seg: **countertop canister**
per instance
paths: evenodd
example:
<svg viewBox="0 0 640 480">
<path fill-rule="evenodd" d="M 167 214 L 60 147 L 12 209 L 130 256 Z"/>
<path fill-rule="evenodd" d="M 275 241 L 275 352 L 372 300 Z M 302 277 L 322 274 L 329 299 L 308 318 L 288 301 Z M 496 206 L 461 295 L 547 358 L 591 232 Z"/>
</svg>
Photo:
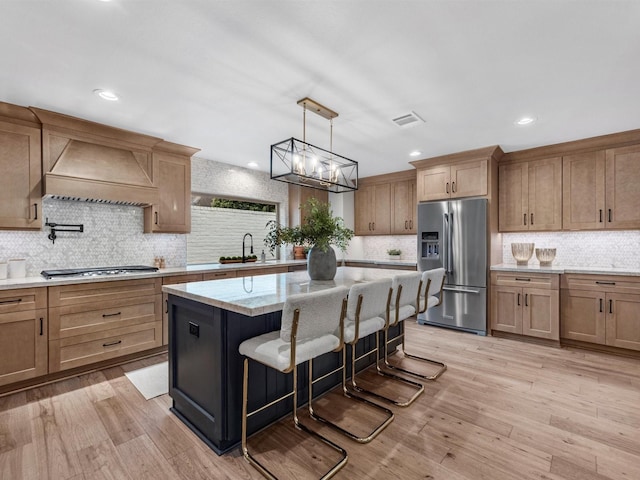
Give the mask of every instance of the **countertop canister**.
<svg viewBox="0 0 640 480">
<path fill-rule="evenodd" d="M 26 259 L 10 259 L 8 262 L 8 273 L 7 278 L 22 278 L 26 277 Z"/>
</svg>

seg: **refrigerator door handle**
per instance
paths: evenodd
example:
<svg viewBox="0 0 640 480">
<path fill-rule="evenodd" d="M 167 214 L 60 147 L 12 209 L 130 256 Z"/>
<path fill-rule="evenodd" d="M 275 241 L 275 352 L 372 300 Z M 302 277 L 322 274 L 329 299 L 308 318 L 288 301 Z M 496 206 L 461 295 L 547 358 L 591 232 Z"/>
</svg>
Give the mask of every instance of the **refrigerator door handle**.
<svg viewBox="0 0 640 480">
<path fill-rule="evenodd" d="M 448 261 L 447 270 L 448 274 L 453 272 L 453 245 L 452 241 L 453 227 L 453 213 L 449 213 L 449 219 L 448 242 L 448 246 L 447 263 Z"/>
<path fill-rule="evenodd" d="M 442 244 L 443 262 L 442 262 L 446 273 L 449 273 L 448 266 L 448 258 L 449 254 L 448 245 L 448 234 L 449 230 L 448 225 L 448 214 L 444 212 L 443 217 L 443 230 L 442 228 L 443 236 L 443 246 Z"/>
<path fill-rule="evenodd" d="M 475 290 L 466 288 L 456 287 L 452 287 L 444 286 L 443 289 L 448 291 L 464 293 L 479 294 L 480 292 L 479 290 Z"/>
</svg>

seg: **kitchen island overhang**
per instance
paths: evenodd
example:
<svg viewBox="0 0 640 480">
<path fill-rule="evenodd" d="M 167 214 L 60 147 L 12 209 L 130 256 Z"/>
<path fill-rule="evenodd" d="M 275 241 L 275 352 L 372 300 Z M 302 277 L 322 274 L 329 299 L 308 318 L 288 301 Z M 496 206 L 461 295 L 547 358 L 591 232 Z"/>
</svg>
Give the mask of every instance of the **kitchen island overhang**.
<svg viewBox="0 0 640 480">
<path fill-rule="evenodd" d="M 349 287 L 356 283 L 386 278 L 407 272 L 400 270 L 339 267 L 333 281 L 311 281 L 305 271 L 249 277 L 224 279 L 163 286 L 163 291 L 168 294 L 169 332 L 169 394 L 172 399 L 171 411 L 219 455 L 229 451 L 240 445 L 241 425 L 243 356 L 239 354 L 238 347 L 242 341 L 264 333 L 280 329 L 282 308 L 289 295 L 318 291 L 340 285 Z M 292 375 L 283 374 L 252 361 L 250 365 L 249 410 L 274 400 L 291 390 Z M 264 410 L 252 418 L 248 428 L 250 434 L 289 414 L 292 408 L 292 399 L 288 398 Z M 314 363 L 314 377 L 319 377 L 336 369 L 342 363 L 341 353 L 329 353 L 318 358 Z M 314 385 L 314 397 L 323 394 L 341 383 L 341 373 L 335 372 Z M 306 364 L 298 365 L 299 387 L 299 406 L 305 405 L 308 397 Z M 360 340 L 356 346 L 357 352 L 370 350 L 376 342 L 373 334 Z M 376 361 L 373 353 L 361 362 L 358 369 L 364 369 Z M 390 329 L 389 338 L 395 338 L 402 331 L 400 326 Z M 350 375 L 350 366 L 347 362 L 347 374 Z"/>
</svg>

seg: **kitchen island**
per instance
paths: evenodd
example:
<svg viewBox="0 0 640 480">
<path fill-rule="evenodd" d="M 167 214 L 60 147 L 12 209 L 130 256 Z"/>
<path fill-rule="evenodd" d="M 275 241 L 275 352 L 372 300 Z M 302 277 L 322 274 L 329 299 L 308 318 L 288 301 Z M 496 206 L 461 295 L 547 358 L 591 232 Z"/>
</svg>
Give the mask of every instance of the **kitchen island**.
<svg viewBox="0 0 640 480">
<path fill-rule="evenodd" d="M 300 293 L 316 292 L 336 286 L 346 286 L 407 273 L 400 270 L 339 267 L 333 281 L 311 281 L 306 271 L 163 286 L 163 291 L 168 293 L 169 327 L 169 393 L 173 402 L 172 411 L 219 455 L 239 446 L 241 436 L 242 369 L 243 358 L 238 352 L 238 346 L 246 339 L 280 328 L 282 308 L 288 296 Z M 291 377 L 252 361 L 250 368 L 249 410 L 269 402 L 291 390 Z M 291 412 L 292 400 L 287 399 L 262 411 L 253 417 L 248 429 L 251 434 Z M 340 353 L 328 353 L 313 362 L 316 379 L 340 366 L 341 357 Z M 326 392 L 341 382 L 341 374 L 335 373 L 318 382 L 314 388 L 314 396 Z M 307 401 L 307 369 L 302 364 L 298 369 L 300 406 Z M 369 349 L 375 344 L 375 334 L 358 341 L 357 351 Z M 362 361 L 362 369 L 375 361 L 375 354 Z M 401 325 L 390 330 L 390 337 L 399 336 Z"/>
</svg>

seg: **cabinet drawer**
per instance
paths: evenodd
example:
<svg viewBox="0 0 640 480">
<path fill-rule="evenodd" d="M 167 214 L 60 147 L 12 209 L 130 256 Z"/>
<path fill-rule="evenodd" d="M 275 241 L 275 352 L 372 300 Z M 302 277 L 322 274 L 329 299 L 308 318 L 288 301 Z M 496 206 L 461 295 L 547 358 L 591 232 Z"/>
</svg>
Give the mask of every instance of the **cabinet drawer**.
<svg viewBox="0 0 640 480">
<path fill-rule="evenodd" d="M 185 283 L 203 281 L 203 273 L 195 273 L 191 274 L 178 275 L 163 277 L 162 285 L 164 285 Z"/>
<path fill-rule="evenodd" d="M 161 293 L 162 279 L 161 277 L 145 279 L 114 281 L 86 283 L 60 286 L 49 287 L 49 307 L 60 307 L 79 304 L 93 304 L 110 300 L 137 297 L 149 297 L 153 295 Z"/>
<path fill-rule="evenodd" d="M 30 288 L 26 289 L 16 289 L 0 291 L 0 314 L 39 309 L 47 307 L 47 295 L 46 288 Z"/>
<path fill-rule="evenodd" d="M 640 294 L 640 277 L 617 276 L 607 275 L 592 275 L 570 274 L 562 275 L 561 288 L 566 289 L 590 291 L 603 292 L 614 292 L 621 293 Z"/>
<path fill-rule="evenodd" d="M 210 280 L 214 280 L 226 278 L 234 278 L 238 275 L 236 270 L 224 270 L 222 271 L 203 273 L 203 280 L 207 281 Z"/>
<path fill-rule="evenodd" d="M 81 366 L 161 346 L 162 336 L 162 321 L 147 323 L 55 340 L 49 341 L 49 371 L 54 372 Z"/>
<path fill-rule="evenodd" d="M 102 302 L 98 305 L 80 304 L 61 307 L 53 307 L 49 309 L 50 329 L 50 339 L 64 338 L 139 324 L 153 322 L 161 320 L 161 294 L 144 297 L 128 298 Z"/>
<path fill-rule="evenodd" d="M 287 266 L 275 266 L 271 267 L 259 268 L 243 270 L 238 271 L 238 277 L 253 276 L 265 275 L 272 274 L 287 273 L 289 270 Z"/>
<path fill-rule="evenodd" d="M 493 285 L 506 286 L 549 289 L 557 289 L 559 286 L 559 274 L 553 274 L 523 273 L 522 274 L 507 272 L 493 271 L 491 274 L 491 282 Z"/>
</svg>

